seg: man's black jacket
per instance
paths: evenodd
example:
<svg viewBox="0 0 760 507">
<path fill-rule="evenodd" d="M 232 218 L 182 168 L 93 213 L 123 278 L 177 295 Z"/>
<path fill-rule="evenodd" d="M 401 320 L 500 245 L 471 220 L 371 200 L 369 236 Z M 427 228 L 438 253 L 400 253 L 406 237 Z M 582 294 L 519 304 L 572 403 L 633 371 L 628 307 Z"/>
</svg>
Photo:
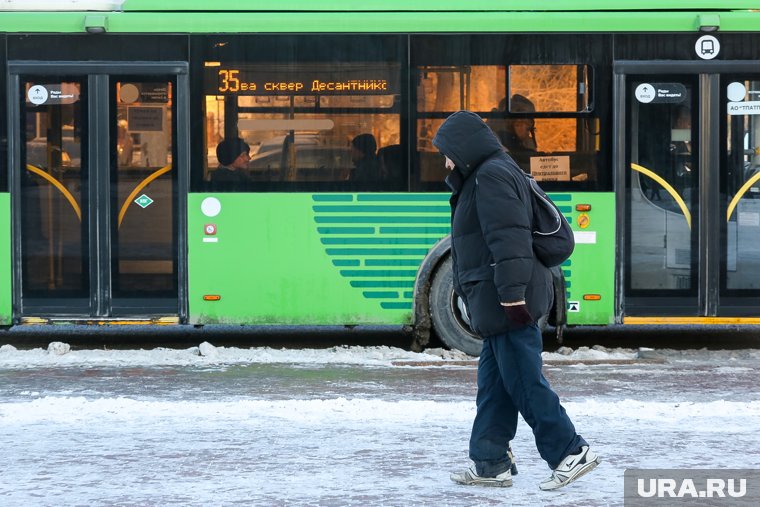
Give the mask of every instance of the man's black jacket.
<svg viewBox="0 0 760 507">
<path fill-rule="evenodd" d="M 452 190 L 452 251 L 454 271 L 454 289 L 467 305 L 473 330 L 484 337 L 502 334 L 514 326 L 508 319 L 500 303 L 525 300 L 531 316 L 536 319 L 548 313 L 553 297 L 551 272 L 534 257 L 532 246 L 530 190 L 523 172 L 505 152 L 497 137 L 478 115 L 467 111 L 460 111 L 450 116 L 439 129 L 433 141 L 434 146 L 455 163 L 456 167 L 445 181 Z"/>
</svg>

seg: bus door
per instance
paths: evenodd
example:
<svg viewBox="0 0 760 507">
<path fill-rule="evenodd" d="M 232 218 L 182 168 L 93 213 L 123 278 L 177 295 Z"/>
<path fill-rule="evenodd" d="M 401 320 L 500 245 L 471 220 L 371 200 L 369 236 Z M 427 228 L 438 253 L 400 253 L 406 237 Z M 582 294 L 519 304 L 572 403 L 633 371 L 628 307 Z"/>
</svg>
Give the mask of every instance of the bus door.
<svg viewBox="0 0 760 507">
<path fill-rule="evenodd" d="M 168 69 L 166 65 L 32 65 L 26 63 L 10 64 L 14 94 L 12 135 L 15 288 L 14 292 L 17 320 L 53 317 L 89 319 L 129 318 L 178 320 L 182 315 L 179 287 L 183 269 L 180 228 L 185 176 L 180 174 L 183 136 L 178 136 L 178 122 L 184 113 L 177 106 L 185 85 L 183 63 Z"/>
<path fill-rule="evenodd" d="M 760 294 L 760 160 L 760 118 L 751 106 L 760 94 L 760 80 L 749 75 L 716 74 L 632 74 L 620 76 L 618 102 L 623 123 L 621 140 L 624 147 L 618 151 L 618 160 L 624 167 L 625 192 L 619 197 L 619 207 L 622 211 L 622 314 L 625 323 L 647 322 L 646 317 L 682 317 L 703 319 L 694 321 L 709 323 L 711 318 L 757 316 L 757 299 Z"/>
</svg>

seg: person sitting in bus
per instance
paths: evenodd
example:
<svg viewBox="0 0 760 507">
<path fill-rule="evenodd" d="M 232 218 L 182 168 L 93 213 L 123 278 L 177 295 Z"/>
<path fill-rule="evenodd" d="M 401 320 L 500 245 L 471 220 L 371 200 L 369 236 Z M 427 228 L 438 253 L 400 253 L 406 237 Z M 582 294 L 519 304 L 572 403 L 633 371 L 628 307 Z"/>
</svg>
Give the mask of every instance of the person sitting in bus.
<svg viewBox="0 0 760 507">
<path fill-rule="evenodd" d="M 670 150 L 672 155 L 678 166 L 675 171 L 678 176 L 682 176 L 686 173 L 691 173 L 691 159 L 692 155 L 691 138 L 691 112 L 689 106 L 681 105 L 675 109 L 675 117 L 671 134 L 671 143 Z"/>
<path fill-rule="evenodd" d="M 535 137 L 535 128 L 533 118 L 519 117 L 521 118 L 511 118 L 501 121 L 492 122 L 494 125 L 493 129 L 510 155 L 525 172 L 530 172 L 530 158 L 537 154 L 537 145 Z M 510 98 L 510 113 L 535 113 L 535 106 L 531 101 L 522 95 L 516 94 Z M 493 111 L 506 111 L 506 97 L 500 101 L 498 108 Z"/>
<path fill-rule="evenodd" d="M 134 144 L 131 136 L 128 130 L 128 124 L 126 120 L 122 119 L 117 122 L 117 150 L 118 154 L 117 158 L 119 167 L 124 167 L 132 165 L 133 158 Z"/>
<path fill-rule="evenodd" d="M 350 180 L 358 182 L 376 181 L 381 178 L 380 164 L 377 155 L 377 144 L 373 134 L 360 134 L 351 140 L 351 158 L 355 167 L 350 176 Z"/>
<path fill-rule="evenodd" d="M 675 187 L 687 202 L 691 202 L 692 172 L 691 115 L 691 109 L 686 105 L 683 104 L 676 107 L 673 114 L 674 118 L 672 123 L 670 151 L 672 168 L 672 174 L 674 178 Z"/>
<path fill-rule="evenodd" d="M 233 190 L 237 187 L 251 182 L 250 178 L 243 170 L 247 169 L 250 158 L 250 149 L 249 145 L 239 138 L 232 138 L 230 139 L 223 139 L 217 146 L 216 150 L 217 158 L 220 164 L 218 168 L 212 172 L 210 176 L 211 186 L 213 190 Z"/>
</svg>

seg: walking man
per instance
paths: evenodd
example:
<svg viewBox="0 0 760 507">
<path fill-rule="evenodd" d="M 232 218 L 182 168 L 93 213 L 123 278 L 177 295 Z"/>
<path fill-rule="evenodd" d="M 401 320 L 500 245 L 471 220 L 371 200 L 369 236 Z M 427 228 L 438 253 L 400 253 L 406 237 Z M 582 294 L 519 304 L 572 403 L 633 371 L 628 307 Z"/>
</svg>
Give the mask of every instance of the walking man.
<svg viewBox="0 0 760 507">
<path fill-rule="evenodd" d="M 472 329 L 484 339 L 478 367 L 477 412 L 470 437 L 469 455 L 475 465 L 464 471 L 450 476 L 458 484 L 507 487 L 512 485 L 512 456 L 509 444 L 516 432 L 519 412 L 532 428 L 539 453 L 552 470 L 551 476 L 539 484 L 542 490 L 553 490 L 566 485 L 596 467 L 600 460 L 578 433 L 542 372 L 542 337 L 535 321 L 549 312 L 553 297 L 551 273 L 533 255 L 531 225 L 532 213 L 529 184 L 521 170 L 503 149 L 498 138 L 479 116 L 468 111 L 460 111 L 451 115 L 438 130 L 432 144 L 446 157 L 446 167 L 452 170 L 446 181 L 451 189 L 453 278 L 455 292 L 465 301 Z"/>
</svg>

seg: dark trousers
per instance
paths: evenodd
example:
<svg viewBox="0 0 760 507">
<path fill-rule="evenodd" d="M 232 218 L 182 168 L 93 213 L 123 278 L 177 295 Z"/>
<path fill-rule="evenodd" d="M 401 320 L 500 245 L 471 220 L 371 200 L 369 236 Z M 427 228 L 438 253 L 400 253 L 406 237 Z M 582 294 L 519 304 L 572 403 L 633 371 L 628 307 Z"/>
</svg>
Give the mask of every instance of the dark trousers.
<svg viewBox="0 0 760 507">
<path fill-rule="evenodd" d="M 533 430 L 538 451 L 551 469 L 555 469 L 564 458 L 587 443 L 576 431 L 558 397 L 543 375 L 541 354 L 543 347 L 541 334 L 536 325 L 531 324 L 503 334 L 485 338 L 478 366 L 477 414 L 473 425 L 470 443 L 470 457 L 475 463 L 477 473 L 482 476 L 492 477 L 506 471 L 511 465 L 506 453 L 508 444 L 515 436 L 519 412 Z"/>
</svg>

